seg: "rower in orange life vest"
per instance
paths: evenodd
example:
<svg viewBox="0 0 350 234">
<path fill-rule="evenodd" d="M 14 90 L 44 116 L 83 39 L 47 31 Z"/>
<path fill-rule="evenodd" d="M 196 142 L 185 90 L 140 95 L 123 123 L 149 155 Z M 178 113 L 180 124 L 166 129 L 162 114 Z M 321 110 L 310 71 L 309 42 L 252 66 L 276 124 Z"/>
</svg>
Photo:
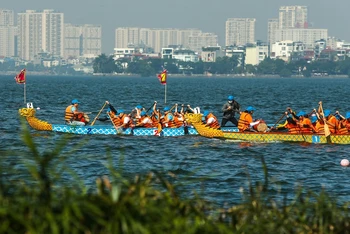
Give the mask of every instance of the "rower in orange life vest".
<svg viewBox="0 0 350 234">
<path fill-rule="evenodd" d="M 178 108 L 178 104 L 176 102 L 175 106 L 175 110 L 173 115 L 174 117 L 174 123 L 176 128 L 184 126 L 185 119 L 184 116 L 184 107 L 183 103 L 179 112 Z"/>
<path fill-rule="evenodd" d="M 118 109 L 116 115 L 110 115 L 111 117 L 111 122 L 112 120 L 115 127 L 120 127 L 125 128 L 134 127 L 132 120 L 128 114 L 124 113 L 124 110 L 122 109 Z"/>
<path fill-rule="evenodd" d="M 342 116 L 339 112 L 340 111 L 336 111 L 335 116 L 339 117 L 339 127 L 337 133 L 340 134 L 348 134 L 350 130 L 350 112 L 348 112 L 346 113 L 346 117 Z"/>
<path fill-rule="evenodd" d="M 301 133 L 312 133 L 312 132 L 316 133 L 317 131 L 316 129 L 309 118 L 308 117 L 308 113 L 307 115 L 304 111 L 300 111 L 297 115 L 298 119 L 297 124 L 299 129 L 296 129 Z"/>
<path fill-rule="evenodd" d="M 153 122 L 150 117 L 146 114 L 146 111 L 141 111 L 140 116 L 139 120 L 138 118 L 138 124 L 137 122 L 136 127 L 140 127 L 151 128 L 153 127 Z"/>
<path fill-rule="evenodd" d="M 253 119 L 252 117 L 253 113 L 256 109 L 253 107 L 252 106 L 248 106 L 245 111 L 241 113 L 238 123 L 238 128 L 240 132 L 247 131 L 254 131 L 251 127 L 254 125 L 250 125 L 253 123 Z"/>
<path fill-rule="evenodd" d="M 174 117 L 172 113 L 171 114 L 170 109 L 167 105 L 163 110 L 164 110 L 164 114 L 161 118 L 162 127 L 165 128 L 174 128 L 176 127 L 174 121 Z"/>
<path fill-rule="evenodd" d="M 203 114 L 205 125 L 215 129 L 219 129 L 220 127 L 220 125 L 216 116 L 210 112 L 206 110 L 206 111 L 203 112 Z"/>
<path fill-rule="evenodd" d="M 339 123 L 338 121 L 334 115 L 332 115 L 330 110 L 324 110 L 324 117 L 326 118 L 326 122 L 331 133 L 335 133 L 337 132 L 339 127 Z"/>
<path fill-rule="evenodd" d="M 72 104 L 68 106 L 65 111 L 65 118 L 66 124 L 71 125 L 77 125 L 84 126 L 88 121 L 85 119 L 86 115 L 84 117 L 84 112 L 82 112 L 78 111 L 78 106 L 80 103 L 77 99 L 73 99 L 71 103 Z"/>
</svg>

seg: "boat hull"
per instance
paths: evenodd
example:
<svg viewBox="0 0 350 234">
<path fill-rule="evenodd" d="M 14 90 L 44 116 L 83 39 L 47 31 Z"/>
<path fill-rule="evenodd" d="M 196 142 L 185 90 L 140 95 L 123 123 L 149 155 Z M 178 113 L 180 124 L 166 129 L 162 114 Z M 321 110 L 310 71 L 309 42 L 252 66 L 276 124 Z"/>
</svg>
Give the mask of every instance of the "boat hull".
<svg viewBox="0 0 350 234">
<path fill-rule="evenodd" d="M 140 127 L 132 128 L 116 128 L 112 125 L 105 125 L 83 126 L 74 125 L 56 124 L 51 124 L 45 121 L 38 119 L 35 115 L 36 111 L 32 108 L 23 108 L 19 110 L 19 114 L 24 117 L 30 126 L 34 129 L 38 131 L 50 131 L 54 132 L 74 134 L 85 135 L 122 135 L 145 136 L 165 136 L 167 137 L 193 135 L 191 136 L 199 135 L 196 129 L 192 126 L 183 127 L 175 128 L 166 128 L 159 130 L 156 128 L 144 128 Z M 225 132 L 238 132 L 238 129 L 235 127 L 225 127 Z"/>
<path fill-rule="evenodd" d="M 196 129 L 198 133 L 202 136 L 210 138 L 216 138 L 235 141 L 263 142 L 269 143 L 276 142 L 292 142 L 324 144 L 350 144 L 350 134 L 332 134 L 328 136 L 317 134 L 308 133 L 302 134 L 303 133 L 293 134 L 281 131 L 271 132 L 230 132 L 223 130 L 219 129 L 213 129 L 204 125 L 201 121 L 201 115 L 195 114 L 187 114 L 186 117 L 187 121 L 193 125 Z"/>
</svg>

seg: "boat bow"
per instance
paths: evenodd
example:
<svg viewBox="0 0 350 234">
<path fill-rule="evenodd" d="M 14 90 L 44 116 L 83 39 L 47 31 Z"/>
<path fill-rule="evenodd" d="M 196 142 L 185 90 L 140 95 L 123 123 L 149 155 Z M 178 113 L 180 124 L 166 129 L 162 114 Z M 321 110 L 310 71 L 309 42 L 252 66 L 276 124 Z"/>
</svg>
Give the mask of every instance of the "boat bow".
<svg viewBox="0 0 350 234">
<path fill-rule="evenodd" d="M 20 108 L 19 111 L 20 116 L 24 117 L 30 126 L 34 129 L 40 131 L 52 131 L 52 124 L 49 123 L 45 121 L 40 120 L 34 116 L 36 112 L 35 109 L 31 108 Z"/>
</svg>

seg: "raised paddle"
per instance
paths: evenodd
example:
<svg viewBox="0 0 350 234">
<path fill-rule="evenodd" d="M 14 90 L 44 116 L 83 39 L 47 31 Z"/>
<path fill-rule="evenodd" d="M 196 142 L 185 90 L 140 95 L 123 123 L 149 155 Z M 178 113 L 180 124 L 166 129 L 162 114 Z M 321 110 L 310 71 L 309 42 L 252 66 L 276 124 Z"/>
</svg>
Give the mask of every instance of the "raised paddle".
<svg viewBox="0 0 350 234">
<path fill-rule="evenodd" d="M 326 137 L 330 136 L 331 133 L 330 132 L 329 128 L 327 124 L 326 118 L 325 118 L 323 109 L 322 105 L 322 101 L 320 101 L 319 104 L 320 109 L 322 113 L 322 117 L 324 122 L 324 129 L 325 135 Z M 327 139 L 328 141 L 328 138 Z"/>
<path fill-rule="evenodd" d="M 154 102 L 151 107 L 149 107 L 146 111 L 147 114 L 154 106 L 157 102 L 158 101 L 154 101 Z"/>
<path fill-rule="evenodd" d="M 106 101 L 97 115 L 94 119 L 92 123 L 91 124 L 92 127 L 101 113 L 103 109 L 104 109 L 107 104 L 107 101 Z"/>
</svg>

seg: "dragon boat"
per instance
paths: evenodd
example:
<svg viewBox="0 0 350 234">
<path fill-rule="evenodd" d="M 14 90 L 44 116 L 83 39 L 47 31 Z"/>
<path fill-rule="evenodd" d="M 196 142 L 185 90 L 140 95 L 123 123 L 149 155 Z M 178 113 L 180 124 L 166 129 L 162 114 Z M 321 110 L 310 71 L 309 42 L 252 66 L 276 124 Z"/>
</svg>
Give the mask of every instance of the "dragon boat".
<svg viewBox="0 0 350 234">
<path fill-rule="evenodd" d="M 298 133 L 294 134 L 283 131 L 277 131 L 255 132 L 241 132 L 237 131 L 233 132 L 230 132 L 223 129 L 214 129 L 204 125 L 201 120 L 202 116 L 201 114 L 186 114 L 185 118 L 197 131 L 199 135 L 209 138 L 215 138 L 227 140 L 238 141 L 261 142 L 269 143 L 278 142 L 292 142 L 324 144 L 350 144 L 350 134 L 332 134 L 326 137 L 325 135 L 310 133 Z"/>
<path fill-rule="evenodd" d="M 41 120 L 36 117 L 36 110 L 33 108 L 20 108 L 19 111 L 20 116 L 24 117 L 30 127 L 38 131 L 48 131 L 62 133 L 66 133 L 84 135 L 122 135 L 145 136 L 178 136 L 193 135 L 191 136 L 199 135 L 197 131 L 193 126 L 189 126 L 176 128 L 164 128 L 160 131 L 156 128 L 145 128 L 141 127 L 131 128 L 115 128 L 112 124 L 108 125 L 98 125 L 88 126 L 90 125 L 83 126 L 60 124 L 52 124 L 46 121 Z M 237 127 L 225 127 L 225 131 L 238 131 Z"/>
</svg>

